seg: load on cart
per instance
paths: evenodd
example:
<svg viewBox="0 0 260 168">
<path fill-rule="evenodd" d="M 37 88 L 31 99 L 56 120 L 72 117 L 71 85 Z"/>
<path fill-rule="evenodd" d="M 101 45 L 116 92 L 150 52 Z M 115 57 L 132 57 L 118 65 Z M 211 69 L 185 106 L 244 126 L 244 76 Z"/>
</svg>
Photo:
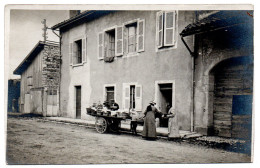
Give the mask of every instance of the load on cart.
<svg viewBox="0 0 260 168">
<path fill-rule="evenodd" d="M 136 128 L 137 124 L 142 124 L 143 122 L 142 117 L 141 119 L 137 117 L 138 113 L 135 111 L 130 109 L 127 111 L 119 109 L 119 105 L 115 102 L 112 100 L 111 102 L 105 101 L 103 104 L 99 103 L 93 103 L 93 105 L 88 108 L 87 109 L 87 114 L 95 117 L 95 125 L 97 132 L 102 133 L 104 133 L 108 131 L 115 132 L 119 132 L 119 131 L 121 127 L 121 122 L 122 120 L 131 119 L 131 129 L 135 134 L 136 132 Z"/>
</svg>

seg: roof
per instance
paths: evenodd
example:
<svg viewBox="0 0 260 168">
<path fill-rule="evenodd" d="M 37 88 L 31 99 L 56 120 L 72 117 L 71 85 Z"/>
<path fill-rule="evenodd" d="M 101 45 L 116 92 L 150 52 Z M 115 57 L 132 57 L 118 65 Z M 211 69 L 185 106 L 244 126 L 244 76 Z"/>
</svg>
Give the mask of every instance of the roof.
<svg viewBox="0 0 260 168">
<path fill-rule="evenodd" d="M 186 25 L 185 29 L 179 34 L 183 37 L 191 35 L 204 33 L 217 30 L 235 26 L 238 25 L 244 24 L 248 24 L 248 26 L 253 26 L 253 18 L 249 11 L 220 11 L 218 12 L 213 14 L 203 19 L 199 20 L 194 23 L 190 24 L 187 27 Z"/>
<path fill-rule="evenodd" d="M 58 45 L 52 42 L 50 43 L 51 42 L 44 43 L 43 41 L 39 41 L 30 52 L 25 58 L 14 71 L 13 74 L 20 75 L 27 69 L 32 62 L 43 49 L 45 44 L 46 45 L 58 46 Z"/>
<path fill-rule="evenodd" d="M 106 15 L 110 13 L 114 12 L 116 11 L 100 11 L 94 10 L 88 11 L 89 10 L 85 11 L 73 17 L 63 21 L 64 22 L 61 22 L 51 27 L 51 29 L 56 30 L 54 29 L 63 28 L 79 23 L 78 24 L 91 21 L 92 20 L 96 19 L 102 16 Z"/>
</svg>

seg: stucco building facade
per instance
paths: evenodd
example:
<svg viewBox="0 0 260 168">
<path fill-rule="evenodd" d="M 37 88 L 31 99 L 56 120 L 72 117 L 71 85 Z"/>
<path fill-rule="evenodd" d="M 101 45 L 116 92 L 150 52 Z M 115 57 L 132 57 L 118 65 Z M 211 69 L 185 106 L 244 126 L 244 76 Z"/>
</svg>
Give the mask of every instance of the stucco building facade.
<svg viewBox="0 0 260 168">
<path fill-rule="evenodd" d="M 132 108 L 140 112 L 144 111 L 150 100 L 155 100 L 159 110 L 166 114 L 167 105 L 173 106 L 178 114 L 178 122 L 181 130 L 194 131 L 207 135 L 212 135 L 237 138 L 247 138 L 251 136 L 253 81 L 253 21 L 250 11 L 174 11 L 85 11 L 52 27 L 53 30 L 59 30 L 61 38 L 61 53 L 62 57 L 59 105 L 60 105 L 59 116 L 92 120 L 93 118 L 86 114 L 86 108 L 95 103 L 113 99 L 118 103 L 121 109 L 128 110 Z M 243 110 L 239 110 L 239 104 L 243 104 Z"/>
<path fill-rule="evenodd" d="M 62 57 L 60 91 L 60 115 L 66 117 L 86 119 L 93 119 L 86 114 L 86 108 L 96 102 L 102 102 L 109 99 L 113 99 L 119 104 L 120 108 L 127 110 L 132 107 L 138 112 L 144 111 L 150 100 L 156 100 L 157 106 L 162 112 L 166 113 L 166 105 L 169 104 L 174 107 L 179 114 L 179 123 L 180 129 L 187 130 L 191 130 L 192 108 L 191 109 L 192 97 L 192 58 L 182 42 L 180 38 L 179 34 L 186 26 L 194 21 L 194 12 L 189 11 L 99 11 L 88 11 L 52 27 L 52 29 L 59 29 L 61 37 L 61 51 Z M 187 38 L 187 43 L 192 46 L 194 41 L 193 36 Z M 79 50 L 81 53 L 78 57 Z"/>
</svg>

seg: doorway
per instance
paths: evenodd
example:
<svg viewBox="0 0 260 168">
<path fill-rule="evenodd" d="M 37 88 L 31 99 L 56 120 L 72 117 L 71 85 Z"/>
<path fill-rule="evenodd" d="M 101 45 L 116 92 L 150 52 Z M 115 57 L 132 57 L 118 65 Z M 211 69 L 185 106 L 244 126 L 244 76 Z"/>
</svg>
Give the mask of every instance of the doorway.
<svg viewBox="0 0 260 168">
<path fill-rule="evenodd" d="M 76 94 L 76 117 L 77 119 L 81 119 L 81 86 L 75 86 Z"/>
<path fill-rule="evenodd" d="M 160 105 L 160 109 L 163 114 L 167 114 L 170 108 L 171 106 L 172 108 L 172 83 L 162 83 L 164 84 L 159 84 L 159 102 L 158 102 Z M 160 119 L 160 127 L 168 127 L 168 119 Z"/>
<path fill-rule="evenodd" d="M 224 61 L 220 63 L 212 69 L 211 74 L 214 75 L 214 89 L 213 114 L 213 123 L 214 135 L 217 136 L 246 139 L 251 139 L 252 113 L 252 106 L 253 84 L 253 65 L 252 60 L 248 57 L 236 57 Z"/>
</svg>

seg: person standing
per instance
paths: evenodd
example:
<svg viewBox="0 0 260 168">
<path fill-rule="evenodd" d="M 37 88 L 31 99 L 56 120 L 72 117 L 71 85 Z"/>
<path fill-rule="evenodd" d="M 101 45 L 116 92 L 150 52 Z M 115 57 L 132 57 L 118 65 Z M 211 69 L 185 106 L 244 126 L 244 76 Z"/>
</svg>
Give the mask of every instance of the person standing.
<svg viewBox="0 0 260 168">
<path fill-rule="evenodd" d="M 168 112 L 168 113 L 167 117 L 169 118 L 168 125 L 168 139 L 171 140 L 176 138 L 180 138 L 179 130 L 178 121 L 178 117 L 176 112 L 174 108 L 172 106 Z"/>
<path fill-rule="evenodd" d="M 147 107 L 144 113 L 144 123 L 143 128 L 142 137 L 148 140 L 155 140 L 157 138 L 156 134 L 156 130 L 155 115 L 156 113 L 160 113 L 156 107 L 153 106 L 156 104 L 154 101 L 151 101 Z"/>
</svg>

